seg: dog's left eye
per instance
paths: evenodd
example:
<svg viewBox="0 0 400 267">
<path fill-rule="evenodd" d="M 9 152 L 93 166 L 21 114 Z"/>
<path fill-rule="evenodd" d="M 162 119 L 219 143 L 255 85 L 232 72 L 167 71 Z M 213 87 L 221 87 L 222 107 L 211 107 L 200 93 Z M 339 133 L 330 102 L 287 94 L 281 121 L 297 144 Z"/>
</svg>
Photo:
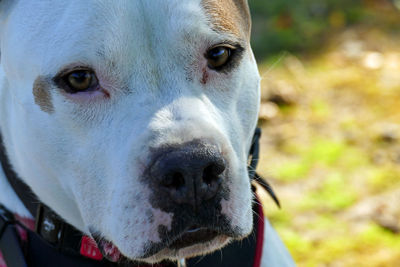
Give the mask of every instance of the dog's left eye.
<svg viewBox="0 0 400 267">
<path fill-rule="evenodd" d="M 74 70 L 65 74 L 60 77 L 56 78 L 56 83 L 65 90 L 69 93 L 74 94 L 74 93 L 90 91 L 96 90 L 98 87 L 98 81 L 96 76 L 94 72 L 90 70 L 86 69 L 77 69 L 79 70 Z"/>
</svg>

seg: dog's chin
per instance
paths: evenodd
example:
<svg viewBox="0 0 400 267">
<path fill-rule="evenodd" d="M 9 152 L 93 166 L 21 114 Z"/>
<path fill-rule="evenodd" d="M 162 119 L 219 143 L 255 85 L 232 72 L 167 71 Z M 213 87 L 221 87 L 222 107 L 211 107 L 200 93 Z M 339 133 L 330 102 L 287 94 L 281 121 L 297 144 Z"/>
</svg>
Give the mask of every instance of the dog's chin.
<svg viewBox="0 0 400 267">
<path fill-rule="evenodd" d="M 140 261 L 152 264 L 165 260 L 169 260 L 174 261 L 184 258 L 189 258 L 193 257 L 207 254 L 223 247 L 233 239 L 226 235 L 216 235 L 212 238 L 206 238 L 202 241 L 196 242 L 194 240 L 190 240 L 194 237 L 189 237 L 184 235 L 179 239 L 152 255 L 149 255 L 145 258 L 138 259 Z M 200 236 L 197 238 L 201 238 Z"/>
<path fill-rule="evenodd" d="M 177 260 L 183 258 L 188 258 L 206 254 L 221 248 L 231 241 L 233 239 L 227 235 L 219 233 L 213 230 L 205 228 L 191 228 L 175 238 L 152 246 L 148 248 L 146 254 L 138 258 L 132 258 L 127 255 L 123 255 L 118 248 L 113 243 L 100 238 L 95 238 L 99 248 L 104 256 L 104 257 L 113 262 L 127 262 L 131 261 L 138 262 L 142 262 L 152 264 L 165 260 Z"/>
</svg>

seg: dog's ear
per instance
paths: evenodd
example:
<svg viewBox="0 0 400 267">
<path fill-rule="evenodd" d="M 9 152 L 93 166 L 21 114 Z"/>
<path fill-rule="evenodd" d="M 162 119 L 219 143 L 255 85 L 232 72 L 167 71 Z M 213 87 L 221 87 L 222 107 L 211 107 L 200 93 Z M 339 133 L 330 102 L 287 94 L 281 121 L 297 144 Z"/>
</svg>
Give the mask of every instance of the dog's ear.
<svg viewBox="0 0 400 267">
<path fill-rule="evenodd" d="M 238 8 L 238 9 L 242 11 L 241 13 L 242 17 L 246 24 L 247 31 L 250 33 L 251 31 L 251 18 L 249 5 L 248 0 L 233 0 Z"/>
</svg>

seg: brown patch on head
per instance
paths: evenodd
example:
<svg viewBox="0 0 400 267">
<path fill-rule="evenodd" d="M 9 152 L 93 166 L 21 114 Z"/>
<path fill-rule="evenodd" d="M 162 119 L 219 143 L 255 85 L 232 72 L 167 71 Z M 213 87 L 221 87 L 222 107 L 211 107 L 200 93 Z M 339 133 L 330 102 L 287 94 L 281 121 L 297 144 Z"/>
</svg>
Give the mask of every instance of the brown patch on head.
<svg viewBox="0 0 400 267">
<path fill-rule="evenodd" d="M 35 101 L 36 104 L 40 106 L 41 110 L 45 112 L 50 113 L 54 112 L 54 107 L 52 102 L 51 93 L 50 95 L 51 82 L 47 79 L 41 76 L 39 76 L 35 81 L 33 85 L 33 93 Z"/>
<path fill-rule="evenodd" d="M 248 6 L 247 0 L 202 0 L 202 5 L 205 11 L 214 27 L 213 26 L 214 30 L 219 31 L 227 32 L 235 35 L 240 38 L 248 40 L 250 39 L 251 23 L 250 14 Z"/>
</svg>

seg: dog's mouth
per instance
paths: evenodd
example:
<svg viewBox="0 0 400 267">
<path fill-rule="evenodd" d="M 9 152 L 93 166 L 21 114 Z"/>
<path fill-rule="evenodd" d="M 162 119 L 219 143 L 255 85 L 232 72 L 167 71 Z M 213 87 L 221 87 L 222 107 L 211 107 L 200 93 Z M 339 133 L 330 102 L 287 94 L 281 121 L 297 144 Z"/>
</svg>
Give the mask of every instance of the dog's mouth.
<svg viewBox="0 0 400 267">
<path fill-rule="evenodd" d="M 222 234 L 214 230 L 205 227 L 201 227 L 194 225 L 175 237 L 170 239 L 162 244 L 158 244 L 157 249 L 152 250 L 151 253 L 147 254 L 146 258 L 150 257 L 158 253 L 160 250 L 167 249 L 176 251 L 182 249 L 199 244 L 209 243 Z M 111 242 L 97 236 L 94 238 L 98 247 L 105 258 L 112 262 L 117 262 L 123 260 L 129 260 L 124 256 L 123 256 L 118 247 Z"/>
<path fill-rule="evenodd" d="M 196 244 L 209 242 L 211 241 L 219 235 L 219 233 L 213 230 L 207 228 L 194 226 L 192 227 L 191 227 L 187 230 L 180 236 L 174 241 L 168 245 L 167 244 L 167 248 L 174 249 L 176 250 L 191 246 Z"/>
</svg>

